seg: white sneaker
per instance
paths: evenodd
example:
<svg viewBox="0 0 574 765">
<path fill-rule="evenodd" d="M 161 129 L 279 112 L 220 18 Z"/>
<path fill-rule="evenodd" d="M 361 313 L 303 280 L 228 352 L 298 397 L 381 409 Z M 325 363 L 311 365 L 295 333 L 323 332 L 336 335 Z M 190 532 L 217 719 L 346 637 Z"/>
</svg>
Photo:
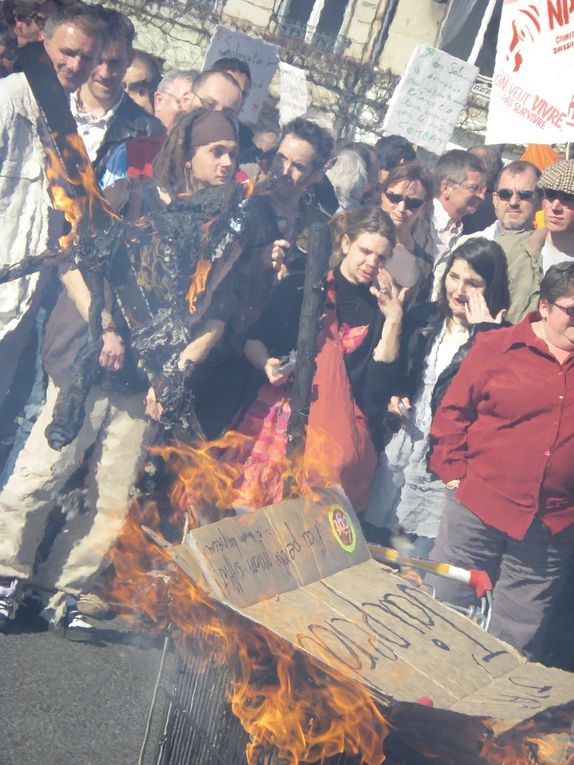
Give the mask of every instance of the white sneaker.
<svg viewBox="0 0 574 765">
<path fill-rule="evenodd" d="M 0 632 L 5 631 L 14 617 L 19 604 L 17 597 L 17 592 L 19 581 L 18 579 L 6 579 L 0 578 Z"/>
</svg>

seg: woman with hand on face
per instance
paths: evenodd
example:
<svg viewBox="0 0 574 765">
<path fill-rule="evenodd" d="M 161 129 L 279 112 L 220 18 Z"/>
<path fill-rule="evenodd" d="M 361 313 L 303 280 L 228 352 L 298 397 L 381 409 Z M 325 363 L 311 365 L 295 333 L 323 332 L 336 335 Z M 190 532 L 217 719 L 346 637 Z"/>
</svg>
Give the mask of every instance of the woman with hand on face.
<svg viewBox="0 0 574 765">
<path fill-rule="evenodd" d="M 499 245 L 482 238 L 476 238 L 465 243 L 451 254 L 441 283 L 438 301 L 416 305 L 406 313 L 401 336 L 397 388 L 390 401 L 387 421 L 390 431 L 395 431 L 381 455 L 365 521 L 366 536 L 385 543 L 392 531 L 402 528 L 414 541 L 416 554 L 424 556 L 430 552 L 438 531 L 444 486 L 442 482 L 433 478 L 427 469 L 427 457 L 432 416 L 470 346 L 475 332 L 501 326 L 510 301 L 505 255 Z"/>
<path fill-rule="evenodd" d="M 405 287 L 409 289 L 407 300 L 408 307 L 428 299 L 432 282 L 433 259 L 414 241 L 412 233 L 417 223 L 426 212 L 432 200 L 433 192 L 433 185 L 431 173 L 419 162 L 410 162 L 399 165 L 388 174 L 382 186 L 381 199 L 381 207 L 390 217 L 395 227 L 397 240 L 392 256 L 387 265 L 387 269 L 395 281 L 401 288 Z"/>
<path fill-rule="evenodd" d="M 317 346 L 316 368 L 307 434 L 306 467 L 310 456 L 321 463 L 322 478 L 342 483 L 358 513 L 365 509 L 376 460 L 375 443 L 378 439 L 378 426 L 387 407 L 389 396 L 385 388 L 385 370 L 397 360 L 403 305 L 406 290 L 399 291 L 385 271 L 385 265 L 395 243 L 393 226 L 388 216 L 376 206 L 363 206 L 338 214 L 331 230 L 337 232 L 333 247 L 342 257 L 327 276 L 324 307 Z M 293 274 L 279 283 L 260 319 L 250 330 L 244 351 L 251 364 L 262 372 L 263 384 L 255 401 L 241 421 L 239 431 L 253 439 L 242 455 L 233 455 L 243 463 L 239 506 L 249 508 L 282 499 L 287 429 L 290 412 L 290 384 L 293 367 L 283 368 L 284 360 L 296 347 L 303 292 L 303 274 Z M 264 500 L 260 487 L 265 487 Z"/>
</svg>

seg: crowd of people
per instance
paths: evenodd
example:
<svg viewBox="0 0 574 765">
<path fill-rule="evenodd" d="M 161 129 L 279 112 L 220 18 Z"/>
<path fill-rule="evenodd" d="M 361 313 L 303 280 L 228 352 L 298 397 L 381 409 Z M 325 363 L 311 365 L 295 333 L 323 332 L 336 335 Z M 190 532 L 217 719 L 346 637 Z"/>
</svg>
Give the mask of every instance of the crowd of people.
<svg viewBox="0 0 574 765">
<path fill-rule="evenodd" d="M 134 47 L 135 29 L 129 18 L 118 11 L 74 2 L 12 0 L 3 3 L 5 22 L 0 31 L 0 227 L 3 267 L 41 259 L 67 230 L 47 172 L 54 129 L 45 101 L 56 97 L 81 140 L 106 202 L 130 234 L 104 253 L 110 262 L 96 291 L 81 261 L 69 259 L 0 285 L 0 394 L 2 441 L 0 488 L 0 630 L 8 631 L 24 597 L 34 592 L 51 627 L 73 639 L 89 639 L 94 629 L 85 608 L 121 528 L 149 446 L 167 421 L 194 429 L 189 436 L 215 439 L 233 428 L 246 437 L 241 448 L 221 456 L 243 464 L 236 512 L 281 499 L 305 271 L 315 254 L 309 243 L 312 224 L 328 224 L 332 249 L 324 285 L 308 431 L 335 448 L 324 449 L 325 475 L 342 485 L 360 516 L 367 539 L 386 544 L 401 535 L 419 556 L 488 572 L 495 588 L 491 631 L 537 660 L 549 660 L 548 630 L 571 581 L 574 539 L 574 160 L 563 159 L 542 168 L 524 158 L 503 163 L 499 146 L 447 150 L 432 166 L 417 159 L 415 148 L 400 136 L 382 136 L 374 145 L 338 139 L 319 121 L 302 115 L 281 128 L 267 120 L 251 128 L 239 118 L 251 86 L 250 67 L 238 58 L 221 58 L 209 71 L 172 70 L 162 75 L 161 62 Z M 63 517 L 49 546 L 44 537 L 69 482 L 82 465 L 86 497 L 81 512 Z M 454 605 L 468 605 L 473 591 L 438 579 L 437 596 Z M 179 410 L 173 402 L 182 391 L 193 406 Z"/>
</svg>

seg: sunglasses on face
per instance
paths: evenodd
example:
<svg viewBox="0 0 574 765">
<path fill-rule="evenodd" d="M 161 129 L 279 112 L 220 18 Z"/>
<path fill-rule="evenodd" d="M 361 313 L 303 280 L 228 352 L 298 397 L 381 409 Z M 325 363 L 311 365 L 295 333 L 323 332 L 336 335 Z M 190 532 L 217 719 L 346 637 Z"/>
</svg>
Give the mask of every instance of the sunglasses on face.
<svg viewBox="0 0 574 765">
<path fill-rule="evenodd" d="M 551 304 L 557 307 L 566 314 L 567 314 L 570 319 L 574 319 L 574 306 L 564 306 L 554 302 Z"/>
<path fill-rule="evenodd" d="M 503 201 L 510 201 L 514 194 L 516 195 L 520 201 L 528 201 L 532 199 L 535 195 L 537 191 L 529 190 L 520 190 L 516 191 L 506 188 L 501 188 L 495 192 L 499 199 Z"/>
<path fill-rule="evenodd" d="M 424 204 L 425 200 L 419 198 L 406 196 L 385 191 L 385 195 L 391 204 L 396 205 L 404 201 L 405 209 L 408 210 L 413 211 L 418 209 Z"/>
<path fill-rule="evenodd" d="M 543 198 L 552 203 L 557 199 L 561 205 L 568 207 L 574 207 L 574 194 L 569 193 L 555 190 L 547 189 L 542 189 Z"/>
</svg>

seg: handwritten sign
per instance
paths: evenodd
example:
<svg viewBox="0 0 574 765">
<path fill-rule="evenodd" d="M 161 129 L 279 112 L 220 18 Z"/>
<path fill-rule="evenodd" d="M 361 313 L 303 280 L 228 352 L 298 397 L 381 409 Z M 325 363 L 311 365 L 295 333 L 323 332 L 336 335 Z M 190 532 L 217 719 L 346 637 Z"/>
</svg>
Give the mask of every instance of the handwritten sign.
<svg viewBox="0 0 574 765">
<path fill-rule="evenodd" d="M 574 141 L 574 16 L 572 4 L 557 0 L 534 3 L 530 0 L 505 0 L 500 22 L 486 136 L 487 143 L 532 143 L 547 144 Z"/>
<path fill-rule="evenodd" d="M 421 696 L 431 696 L 436 710 L 445 710 L 474 717 L 496 717 L 501 730 L 574 698 L 574 686 L 568 673 L 528 663 L 519 652 L 480 629 L 475 623 L 435 600 L 371 558 L 359 524 L 346 496 L 338 486 L 317 491 L 313 497 L 286 501 L 251 514 L 231 518 L 191 531 L 183 544 L 172 549 L 173 560 L 211 595 L 248 619 L 265 627 L 301 650 L 348 677 L 365 685 L 375 696 L 389 702 L 415 703 Z"/>
<path fill-rule="evenodd" d="M 280 73 L 280 92 L 279 105 L 280 125 L 283 126 L 299 116 L 306 113 L 308 106 L 308 92 L 306 74 L 304 70 L 281 61 L 279 65 Z"/>
<path fill-rule="evenodd" d="M 439 155 L 444 152 L 462 110 L 466 104 L 470 90 L 479 71 L 477 67 L 439 50 L 419 42 L 414 51 L 403 75 L 390 100 L 383 127 L 386 132 L 402 136 L 413 143 Z"/>
<path fill-rule="evenodd" d="M 247 63 L 250 69 L 252 84 L 250 93 L 243 106 L 240 116 L 242 120 L 252 124 L 256 123 L 267 94 L 269 85 L 277 67 L 279 59 L 278 47 L 259 38 L 218 25 L 215 30 L 205 57 L 204 69 L 208 69 L 219 59 L 223 57 L 230 57 L 237 58 Z"/>
</svg>

